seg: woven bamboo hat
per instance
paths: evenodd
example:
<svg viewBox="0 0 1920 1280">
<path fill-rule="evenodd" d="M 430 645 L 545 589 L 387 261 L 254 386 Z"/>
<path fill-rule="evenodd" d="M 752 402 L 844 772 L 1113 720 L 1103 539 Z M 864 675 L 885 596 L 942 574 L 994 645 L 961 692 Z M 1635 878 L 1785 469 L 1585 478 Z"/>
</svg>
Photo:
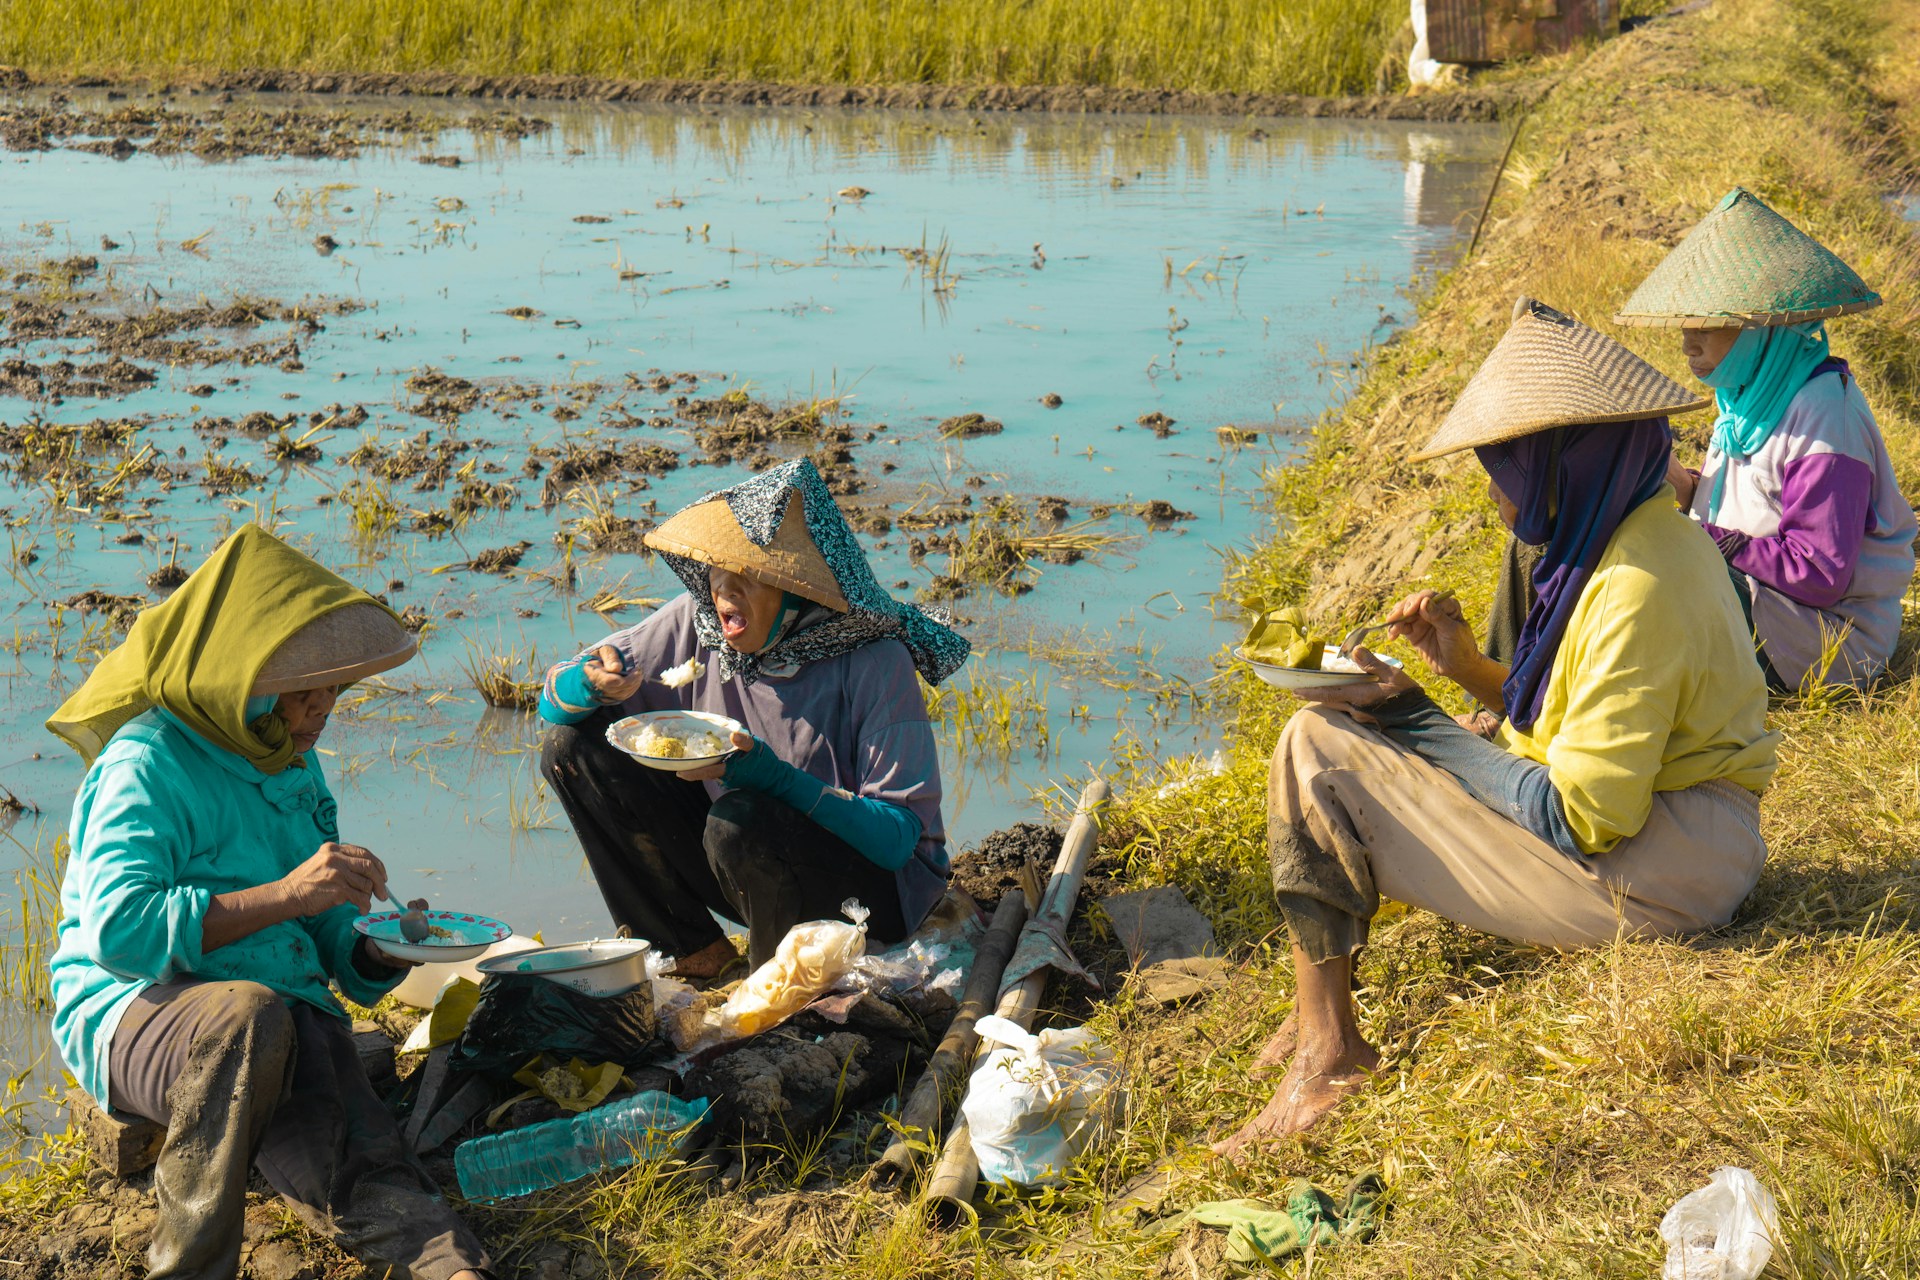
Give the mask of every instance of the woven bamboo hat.
<svg viewBox="0 0 1920 1280">
<path fill-rule="evenodd" d="M 723 497 L 689 506 L 644 536 L 645 544 L 661 553 L 675 555 L 742 574 L 842 612 L 850 608 L 829 565 L 808 532 L 802 499 L 797 491 L 792 494 L 771 543 L 762 547 L 749 538 Z"/>
<path fill-rule="evenodd" d="M 294 692 L 350 683 L 402 665 L 416 654 L 419 645 L 389 610 L 369 600 L 331 610 L 300 628 L 276 649 L 262 668 L 251 690 L 254 696 Z"/>
<path fill-rule="evenodd" d="M 1710 211 L 1634 292 L 1615 319 L 1617 324 L 1704 329 L 1776 326 L 1817 320 L 1869 309 L 1883 301 L 1848 265 L 1744 188 L 1736 187 Z"/>
<path fill-rule="evenodd" d="M 1685 389 L 1616 341 L 1533 299 L 1522 297 L 1515 302 L 1512 325 L 1475 374 L 1431 439 L 1414 457 L 1426 460 L 1476 446 L 1499 443 L 1556 426 L 1638 420 L 1701 409 L 1712 402 Z"/>
</svg>

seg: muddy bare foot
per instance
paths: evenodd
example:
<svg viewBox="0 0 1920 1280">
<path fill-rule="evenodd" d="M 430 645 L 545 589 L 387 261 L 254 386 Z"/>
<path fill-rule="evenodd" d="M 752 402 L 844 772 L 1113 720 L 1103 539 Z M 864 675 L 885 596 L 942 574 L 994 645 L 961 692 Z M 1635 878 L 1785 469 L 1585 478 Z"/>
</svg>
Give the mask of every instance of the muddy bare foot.
<svg viewBox="0 0 1920 1280">
<path fill-rule="evenodd" d="M 1350 1091 L 1364 1084 L 1380 1064 L 1379 1054 L 1363 1041 L 1355 1048 L 1322 1065 L 1309 1062 L 1306 1053 L 1296 1054 L 1288 1072 L 1262 1111 L 1227 1139 L 1212 1146 L 1215 1154 L 1232 1157 L 1248 1147 L 1304 1131 L 1334 1109 Z"/>
<path fill-rule="evenodd" d="M 707 980 L 715 977 L 737 960 L 738 954 L 730 940 L 723 937 L 679 961 L 669 975 L 690 980 Z"/>
<path fill-rule="evenodd" d="M 1290 1012 L 1276 1032 L 1263 1047 L 1249 1069 L 1249 1075 L 1262 1075 L 1284 1068 L 1293 1057 L 1298 1043 L 1298 1020 L 1296 1014 Z"/>
</svg>

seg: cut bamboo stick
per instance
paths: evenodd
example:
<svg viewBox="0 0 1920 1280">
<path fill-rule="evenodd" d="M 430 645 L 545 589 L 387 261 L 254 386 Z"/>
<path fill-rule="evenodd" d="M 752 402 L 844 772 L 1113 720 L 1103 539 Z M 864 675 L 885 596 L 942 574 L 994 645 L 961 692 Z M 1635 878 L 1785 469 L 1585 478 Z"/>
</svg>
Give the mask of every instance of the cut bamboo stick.
<svg viewBox="0 0 1920 1280">
<path fill-rule="evenodd" d="M 874 1183 L 886 1190 L 902 1186 L 914 1176 L 919 1161 L 915 1149 L 940 1133 L 944 1100 L 953 1096 L 979 1040 L 974 1023 L 994 1007 L 1003 974 L 1027 917 L 1027 905 L 1021 892 L 1008 892 L 1001 898 L 989 929 L 977 949 L 975 961 L 959 1010 L 899 1114 L 899 1131 L 871 1170 Z"/>
<path fill-rule="evenodd" d="M 1100 814 L 1109 796 L 1107 784 L 1096 777 L 1084 789 L 1040 905 L 1022 935 L 1035 930 L 1062 932 L 1070 919 L 1092 855 L 1098 843 Z M 927 1214 L 939 1225 L 948 1228 L 973 1215 L 971 1202 L 978 1185 L 979 1171 L 964 1115 L 955 1117 L 927 1186 L 925 1200 Z M 995 1012 L 1029 1030 L 1048 982 L 1049 968 L 1042 967 L 1002 993 Z"/>
</svg>

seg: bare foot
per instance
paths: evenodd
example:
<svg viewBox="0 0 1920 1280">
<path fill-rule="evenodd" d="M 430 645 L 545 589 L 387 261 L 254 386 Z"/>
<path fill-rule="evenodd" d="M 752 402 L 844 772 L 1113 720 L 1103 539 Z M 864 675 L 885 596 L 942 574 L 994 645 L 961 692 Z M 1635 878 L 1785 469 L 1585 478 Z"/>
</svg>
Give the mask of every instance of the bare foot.
<svg viewBox="0 0 1920 1280">
<path fill-rule="evenodd" d="M 1298 1041 L 1298 1014 L 1290 1012 L 1276 1032 L 1261 1050 L 1249 1069 L 1249 1075 L 1262 1075 L 1285 1067 L 1294 1055 Z"/>
<path fill-rule="evenodd" d="M 1320 1054 L 1296 1053 L 1289 1070 L 1262 1111 L 1227 1139 L 1212 1146 L 1216 1154 L 1233 1157 L 1246 1147 L 1304 1131 L 1335 1108 L 1351 1090 L 1364 1084 L 1380 1063 L 1378 1052 L 1361 1041 L 1323 1062 L 1309 1061 Z"/>
<path fill-rule="evenodd" d="M 669 971 L 671 976 L 692 980 L 705 980 L 713 978 L 722 972 L 737 959 L 739 955 L 730 939 L 723 937 L 678 961 L 673 969 Z"/>
</svg>

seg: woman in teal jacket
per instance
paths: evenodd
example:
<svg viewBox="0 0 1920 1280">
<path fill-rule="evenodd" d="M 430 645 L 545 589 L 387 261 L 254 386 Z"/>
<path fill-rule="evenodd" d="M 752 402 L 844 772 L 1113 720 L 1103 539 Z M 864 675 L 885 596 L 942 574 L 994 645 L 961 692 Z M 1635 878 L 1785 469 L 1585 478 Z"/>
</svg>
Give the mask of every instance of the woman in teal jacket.
<svg viewBox="0 0 1920 1280">
<path fill-rule="evenodd" d="M 104 1109 L 154 1120 L 168 1128 L 154 1177 L 159 1214 L 148 1258 L 153 1277 L 231 1277 L 237 1273 L 249 1163 L 255 1164 L 313 1228 L 352 1252 L 434 1280 L 485 1275 L 486 1254 L 409 1153 L 358 1063 L 346 1014 L 330 988 L 370 1005 L 396 985 L 406 968 L 354 931 L 354 918 L 386 891 L 384 866 L 370 851 L 340 842 L 336 806 L 313 752 L 341 686 L 407 661 L 417 646 L 386 607 L 251 524 L 234 535 L 164 603 L 142 613 L 129 634 L 47 723 L 91 764 L 74 804 L 57 951 L 51 961 L 55 1039 L 74 1076 Z"/>
</svg>

